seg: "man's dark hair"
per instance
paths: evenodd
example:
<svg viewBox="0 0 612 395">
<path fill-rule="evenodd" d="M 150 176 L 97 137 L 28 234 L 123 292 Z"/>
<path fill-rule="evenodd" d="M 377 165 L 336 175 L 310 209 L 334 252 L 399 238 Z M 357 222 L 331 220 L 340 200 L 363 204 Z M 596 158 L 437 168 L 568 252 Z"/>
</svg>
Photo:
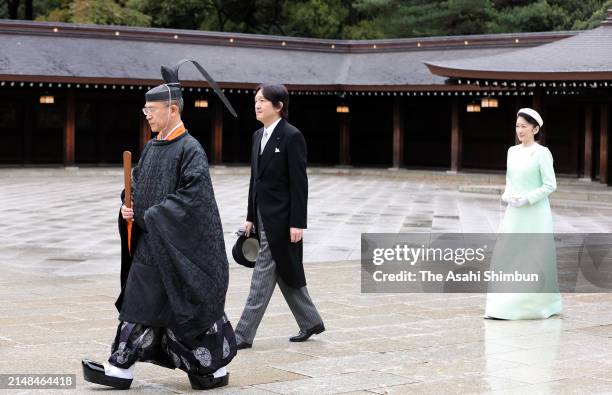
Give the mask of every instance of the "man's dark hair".
<svg viewBox="0 0 612 395">
<path fill-rule="evenodd" d="M 280 84 L 261 84 L 257 87 L 256 92 L 260 91 L 265 99 L 271 102 L 275 108 L 279 107 L 279 106 L 282 101 L 282 108 L 280 112 L 281 117 L 287 118 L 289 114 L 289 93 L 287 89 L 284 85 Z"/>
</svg>

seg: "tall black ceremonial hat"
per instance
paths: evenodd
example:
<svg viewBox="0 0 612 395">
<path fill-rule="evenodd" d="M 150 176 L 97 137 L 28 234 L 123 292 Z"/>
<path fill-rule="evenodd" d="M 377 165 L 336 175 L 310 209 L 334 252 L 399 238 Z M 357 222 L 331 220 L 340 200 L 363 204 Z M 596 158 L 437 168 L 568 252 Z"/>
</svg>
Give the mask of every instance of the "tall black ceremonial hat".
<svg viewBox="0 0 612 395">
<path fill-rule="evenodd" d="M 146 92 L 145 97 L 145 101 L 165 101 L 176 100 L 182 97 L 180 82 L 178 76 L 179 69 L 184 63 L 191 62 L 205 79 L 229 111 L 235 118 L 237 115 L 231 104 L 218 85 L 210 75 L 197 61 L 188 59 L 183 59 L 173 66 L 163 65 L 161 67 L 161 71 L 162 77 L 165 83 L 155 87 Z"/>
</svg>

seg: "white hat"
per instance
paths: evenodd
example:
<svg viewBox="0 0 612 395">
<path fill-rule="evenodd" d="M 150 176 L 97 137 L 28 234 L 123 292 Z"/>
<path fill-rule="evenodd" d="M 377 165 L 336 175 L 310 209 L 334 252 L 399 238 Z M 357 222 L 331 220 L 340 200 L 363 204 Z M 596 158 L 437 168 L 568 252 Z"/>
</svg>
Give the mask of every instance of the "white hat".
<svg viewBox="0 0 612 395">
<path fill-rule="evenodd" d="M 518 116 L 522 113 L 528 115 L 534 119 L 539 125 L 541 128 L 543 125 L 543 120 L 539 113 L 536 111 L 530 108 L 521 108 L 517 113 Z"/>
</svg>

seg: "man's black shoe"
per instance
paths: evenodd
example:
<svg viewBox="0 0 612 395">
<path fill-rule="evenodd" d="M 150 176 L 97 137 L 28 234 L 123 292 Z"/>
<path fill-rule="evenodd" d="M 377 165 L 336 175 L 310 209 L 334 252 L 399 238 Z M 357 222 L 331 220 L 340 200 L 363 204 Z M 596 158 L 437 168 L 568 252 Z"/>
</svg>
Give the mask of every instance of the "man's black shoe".
<svg viewBox="0 0 612 395">
<path fill-rule="evenodd" d="M 205 390 L 224 386 L 228 385 L 229 381 L 229 373 L 226 373 L 224 376 L 216 378 L 211 374 L 204 376 L 199 376 L 190 374 L 188 375 L 192 388 L 196 390 Z"/>
<path fill-rule="evenodd" d="M 300 332 L 295 336 L 288 339 L 292 342 L 303 342 L 309 339 L 312 335 L 319 334 L 325 331 L 325 326 L 321 323 L 307 330 L 300 330 Z"/>
<path fill-rule="evenodd" d="M 237 344 L 237 348 L 238 350 L 251 348 L 252 346 L 252 344 L 244 342 L 241 342 Z"/>
<path fill-rule="evenodd" d="M 85 359 L 83 359 L 82 362 L 84 380 L 93 383 L 112 387 L 116 389 L 125 390 L 129 389 L 133 380 L 131 379 L 120 378 L 106 375 L 104 367 L 101 363 Z"/>
</svg>

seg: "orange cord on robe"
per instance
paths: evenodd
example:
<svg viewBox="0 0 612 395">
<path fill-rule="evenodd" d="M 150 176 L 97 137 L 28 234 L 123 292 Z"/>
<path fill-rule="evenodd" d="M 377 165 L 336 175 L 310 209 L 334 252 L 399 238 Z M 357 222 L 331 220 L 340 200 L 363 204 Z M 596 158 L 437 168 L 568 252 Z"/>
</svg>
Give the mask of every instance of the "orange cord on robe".
<svg viewBox="0 0 612 395">
<path fill-rule="evenodd" d="M 166 138 L 167 141 L 172 140 L 176 138 L 184 133 L 186 129 L 185 129 L 184 125 L 181 124 L 178 128 L 171 132 Z M 126 221 L 127 223 L 128 250 L 131 256 L 132 253 L 131 243 L 132 237 L 131 239 L 132 231 L 132 221 Z M 157 140 L 162 140 L 160 134 L 157 135 Z"/>
</svg>

